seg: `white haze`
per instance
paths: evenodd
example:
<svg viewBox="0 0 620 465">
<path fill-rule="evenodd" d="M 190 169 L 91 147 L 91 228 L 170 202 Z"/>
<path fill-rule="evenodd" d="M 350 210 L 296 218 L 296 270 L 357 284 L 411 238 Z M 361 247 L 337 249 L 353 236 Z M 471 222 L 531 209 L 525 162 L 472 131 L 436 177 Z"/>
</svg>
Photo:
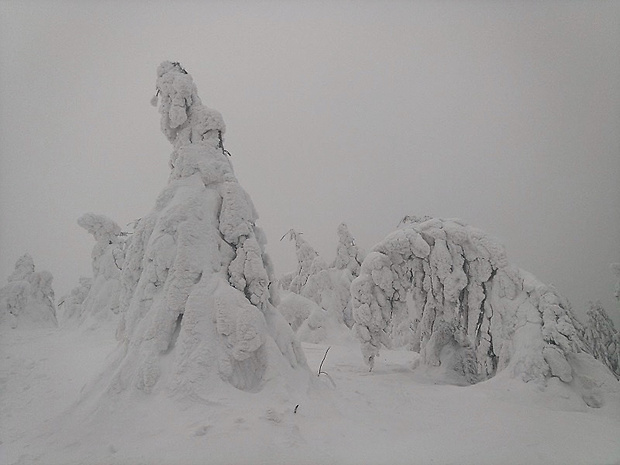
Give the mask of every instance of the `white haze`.
<svg viewBox="0 0 620 465">
<path fill-rule="evenodd" d="M 159 130 L 159 114 L 148 103 L 154 92 L 155 68 L 164 58 L 181 62 L 193 75 L 205 104 L 222 112 L 228 128 L 225 141 L 241 184 L 254 200 L 279 275 L 295 267 L 294 246 L 278 239 L 293 227 L 329 261 L 335 256 L 337 226 L 343 221 L 366 250 L 384 238 L 406 214 L 459 217 L 497 237 L 506 245 L 510 260 L 567 296 L 579 312 L 589 300 L 600 299 L 618 326 L 620 316 L 613 298 L 614 281 L 608 264 L 620 261 L 620 5 L 616 2 L 86 2 L 0 1 L 0 282 L 4 283 L 19 256 L 29 251 L 39 269 L 53 272 L 58 297 L 77 285 L 79 276 L 89 276 L 93 238 L 75 223 L 78 217 L 90 211 L 108 216 L 122 226 L 147 213 L 167 181 L 170 145 Z"/>
</svg>

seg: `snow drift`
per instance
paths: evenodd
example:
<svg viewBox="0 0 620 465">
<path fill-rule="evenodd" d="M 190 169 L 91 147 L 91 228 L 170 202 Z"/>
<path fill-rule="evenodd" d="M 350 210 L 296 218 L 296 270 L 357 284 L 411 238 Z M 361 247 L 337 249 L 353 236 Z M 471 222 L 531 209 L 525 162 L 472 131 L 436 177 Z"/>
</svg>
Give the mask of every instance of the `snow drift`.
<svg viewBox="0 0 620 465">
<path fill-rule="evenodd" d="M 382 344 L 389 347 L 405 345 L 421 354 L 421 363 L 432 366 L 441 366 L 459 374 L 470 384 L 489 378 L 502 371 L 526 381 L 543 381 L 553 376 L 578 390 L 587 404 L 594 407 L 600 404 L 605 390 L 618 390 L 618 384 L 607 368 L 586 353 L 587 347 L 580 335 L 569 305 L 550 287 L 545 285 L 529 274 L 510 265 L 502 245 L 485 233 L 458 220 L 407 217 L 403 225 L 378 244 L 363 262 L 360 276 L 352 283 L 353 313 L 365 360 L 371 369 Z"/>
<path fill-rule="evenodd" d="M 127 247 L 122 268 L 119 309 L 122 316 L 117 335 L 121 342 L 116 358 L 101 379 L 111 394 L 134 390 L 147 393 L 161 391 L 197 399 L 207 399 L 218 388 L 234 387 L 244 391 L 258 392 L 268 384 L 287 387 L 303 384 L 309 373 L 303 352 L 291 329 L 273 305 L 277 298 L 270 286 L 273 280 L 271 263 L 264 251 L 265 237 L 256 225 L 257 215 L 249 196 L 238 183 L 223 145 L 224 122 L 219 112 L 202 105 L 191 76 L 177 63 L 163 62 L 157 70 L 157 94 L 162 130 L 174 148 L 170 159 L 171 173 L 168 185 L 159 196 L 154 209 L 140 220 Z M 116 234 L 116 228 L 100 228 L 108 233 Z"/>
<path fill-rule="evenodd" d="M 5 325 L 15 328 L 36 328 L 53 327 L 57 324 L 52 284 L 53 278 L 51 273 L 47 271 L 35 272 L 35 267 L 33 259 L 28 253 L 17 259 L 14 272 L 9 276 L 7 285 L 0 289 L 0 325 Z"/>
</svg>

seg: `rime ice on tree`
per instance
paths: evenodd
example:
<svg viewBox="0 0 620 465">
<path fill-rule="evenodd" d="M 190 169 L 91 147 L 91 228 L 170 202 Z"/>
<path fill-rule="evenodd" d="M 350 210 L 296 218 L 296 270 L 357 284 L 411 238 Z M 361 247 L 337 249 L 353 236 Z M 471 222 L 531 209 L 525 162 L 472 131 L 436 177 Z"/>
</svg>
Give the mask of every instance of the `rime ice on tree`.
<svg viewBox="0 0 620 465">
<path fill-rule="evenodd" d="M 0 290 L 0 325 L 8 325 L 13 328 L 35 328 L 56 326 L 57 322 L 54 301 L 54 292 L 52 288 L 52 282 L 53 278 L 50 272 L 46 271 L 35 272 L 35 267 L 33 259 L 29 254 L 25 254 L 17 260 L 14 271 L 8 279 L 8 284 Z"/>
<path fill-rule="evenodd" d="M 371 369 L 381 346 L 407 345 L 421 354 L 422 363 L 436 366 L 445 365 L 471 383 L 491 377 L 503 370 L 526 381 L 555 377 L 579 390 L 588 405 L 597 406 L 600 401 L 587 372 L 594 370 L 615 389 L 617 384 L 606 368 L 583 352 L 587 348 L 578 331 L 568 303 L 553 290 L 529 274 L 509 265 L 503 246 L 481 231 L 456 220 L 426 218 L 407 218 L 403 225 L 378 244 L 363 262 L 360 275 L 352 284 L 353 313 L 364 357 Z"/>
<path fill-rule="evenodd" d="M 120 307 L 122 318 L 118 333 L 124 349 L 112 368 L 110 390 L 116 393 L 133 387 L 144 391 L 163 390 L 196 398 L 208 398 L 215 387 L 229 384 L 241 390 L 256 391 L 273 384 L 282 385 L 299 377 L 306 380 L 309 372 L 303 353 L 290 328 L 273 306 L 276 296 L 271 293 L 272 268 L 264 249 L 265 237 L 256 225 L 257 215 L 249 197 L 238 183 L 223 145 L 224 123 L 220 114 L 202 104 L 191 76 L 176 63 L 164 62 L 157 69 L 157 94 L 162 130 L 174 148 L 170 159 L 171 173 L 168 185 L 161 193 L 152 212 L 140 220 L 127 248 L 121 279 Z"/>
</svg>

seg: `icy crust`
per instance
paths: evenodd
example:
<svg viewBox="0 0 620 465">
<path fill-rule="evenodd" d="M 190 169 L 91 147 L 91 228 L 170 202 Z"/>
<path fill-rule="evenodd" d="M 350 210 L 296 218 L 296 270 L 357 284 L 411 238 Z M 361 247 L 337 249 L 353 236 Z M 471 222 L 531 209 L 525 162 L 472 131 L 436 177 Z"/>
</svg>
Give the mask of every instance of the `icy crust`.
<svg viewBox="0 0 620 465">
<path fill-rule="evenodd" d="M 93 328 L 104 322 L 118 322 L 120 287 L 120 276 L 125 256 L 125 239 L 121 234 L 121 229 L 118 224 L 106 216 L 92 213 L 86 213 L 77 220 L 78 224 L 94 237 L 96 242 L 91 253 L 93 278 L 90 283 L 80 280 L 80 285 L 73 290 L 71 295 L 64 299 L 64 311 L 63 320 L 68 323 L 72 322 Z M 85 287 L 88 287 L 87 294 L 80 303 L 79 300 L 84 291 Z"/>
<path fill-rule="evenodd" d="M 278 297 L 270 291 L 273 269 L 264 251 L 265 237 L 256 225 L 257 215 L 249 197 L 238 183 L 229 160 L 223 149 L 219 132 L 224 130 L 223 122 L 201 104 L 189 75 L 178 64 L 164 63 L 159 67 L 157 85 L 159 92 L 162 129 L 174 146 L 169 184 L 160 195 L 152 212 L 140 220 L 128 246 L 121 276 L 120 309 L 122 317 L 116 336 L 122 341 L 116 360 L 111 367 L 109 392 L 116 393 L 133 388 L 146 392 L 163 391 L 206 400 L 211 390 L 228 385 L 244 391 L 259 391 L 271 382 L 285 385 L 293 378 L 307 376 L 309 372 L 303 353 L 289 326 L 272 305 Z"/>
<path fill-rule="evenodd" d="M 503 370 L 526 381 L 556 377 L 565 383 L 573 383 L 578 369 L 575 356 L 592 358 L 583 352 L 586 347 L 576 328 L 577 323 L 570 312 L 568 304 L 551 288 L 543 284 L 530 274 L 509 265 L 502 245 L 481 231 L 458 220 L 426 218 L 410 219 L 376 246 L 363 262 L 360 276 L 352 283 L 353 315 L 364 358 L 371 369 L 381 346 L 407 346 L 421 354 L 421 363 L 432 366 L 449 365 L 471 383 L 486 379 Z M 599 363 L 599 370 L 609 373 Z"/>
<path fill-rule="evenodd" d="M 28 253 L 17 259 L 14 272 L 9 276 L 7 285 L 0 289 L 0 327 L 21 328 L 19 329 L 54 327 L 57 325 L 54 297 L 54 292 L 52 287 L 53 275 L 47 271 L 35 272 L 35 267 L 33 259 Z"/>
</svg>

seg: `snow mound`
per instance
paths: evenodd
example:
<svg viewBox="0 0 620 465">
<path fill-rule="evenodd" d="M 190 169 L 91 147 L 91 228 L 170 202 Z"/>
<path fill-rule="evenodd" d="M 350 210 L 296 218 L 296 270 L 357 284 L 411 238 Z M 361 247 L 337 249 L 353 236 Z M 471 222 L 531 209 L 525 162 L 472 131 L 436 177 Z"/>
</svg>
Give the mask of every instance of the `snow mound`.
<svg viewBox="0 0 620 465">
<path fill-rule="evenodd" d="M 530 274 L 508 264 L 504 248 L 498 241 L 481 231 L 455 219 L 417 218 L 405 218 L 404 223 L 375 247 L 363 262 L 360 276 L 352 283 L 353 315 L 364 358 L 371 369 L 382 345 L 389 347 L 405 346 L 421 353 L 420 363 L 429 366 L 449 366 L 470 383 L 486 380 L 502 370 L 525 381 L 544 382 L 553 376 L 582 393 L 585 400 L 588 396 L 582 382 L 585 359 L 591 359 L 588 372 L 597 367 L 602 378 L 610 375 L 608 369 L 586 352 L 588 348 L 578 331 L 579 324 L 570 311 L 570 305 L 550 287 L 543 284 Z"/>
<path fill-rule="evenodd" d="M 53 327 L 57 325 L 54 297 L 54 292 L 52 287 L 53 275 L 47 271 L 35 272 L 35 267 L 33 259 L 29 254 L 25 254 L 17 260 L 14 271 L 8 279 L 8 284 L 0 289 L 0 326 L 23 329 Z"/>
<path fill-rule="evenodd" d="M 120 279 L 119 311 L 122 316 L 117 333 L 120 345 L 109 367 L 91 389 L 103 390 L 105 397 L 134 392 L 153 393 L 161 392 L 185 398 L 207 400 L 234 387 L 241 391 L 258 392 L 269 387 L 285 393 L 309 384 L 309 372 L 303 352 L 290 327 L 274 306 L 278 296 L 270 289 L 273 271 L 264 249 L 266 241 L 262 232 L 256 225 L 257 215 L 249 196 L 238 183 L 223 144 L 224 123 L 219 113 L 202 105 L 191 76 L 177 63 L 163 62 L 157 70 L 157 88 L 162 131 L 174 147 L 170 160 L 171 172 L 168 185 L 159 196 L 154 209 L 140 220 L 126 248 Z M 100 228 L 114 232 L 115 228 Z"/>
</svg>

